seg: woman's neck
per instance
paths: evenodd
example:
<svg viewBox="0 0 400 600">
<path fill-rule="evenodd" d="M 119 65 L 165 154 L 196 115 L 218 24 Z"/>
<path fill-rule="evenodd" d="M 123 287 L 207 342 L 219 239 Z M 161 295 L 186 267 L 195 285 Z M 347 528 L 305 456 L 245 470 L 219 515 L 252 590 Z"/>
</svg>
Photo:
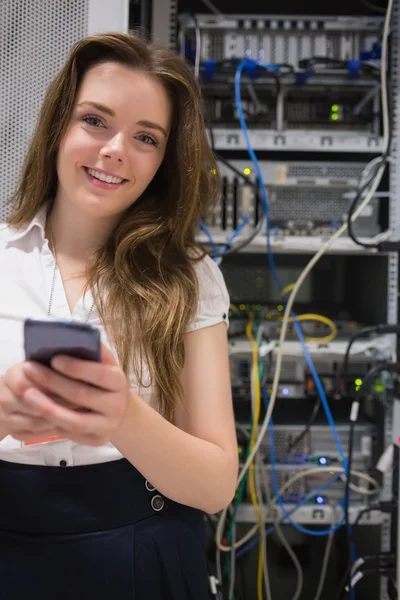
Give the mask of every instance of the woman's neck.
<svg viewBox="0 0 400 600">
<path fill-rule="evenodd" d="M 97 250 L 103 246 L 115 225 L 117 221 L 96 218 L 91 215 L 78 210 L 66 202 L 58 202 L 56 200 L 48 217 L 46 223 L 46 236 L 52 244 L 58 255 L 86 263 L 90 256 Z"/>
</svg>

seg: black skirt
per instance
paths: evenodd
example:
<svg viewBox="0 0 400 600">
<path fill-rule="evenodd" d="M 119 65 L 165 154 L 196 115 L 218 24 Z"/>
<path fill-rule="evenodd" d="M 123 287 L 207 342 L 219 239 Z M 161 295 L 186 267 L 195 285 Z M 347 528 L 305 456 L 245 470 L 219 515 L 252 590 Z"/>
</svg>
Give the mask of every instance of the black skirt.
<svg viewBox="0 0 400 600">
<path fill-rule="evenodd" d="M 0 461 L 0 598 L 6 600 L 93 600 L 206 600 L 209 596 L 208 579 L 204 551 L 204 516 L 202 512 L 176 503 L 160 495 L 126 459 L 95 465 L 72 467 L 55 467 L 31 466 Z"/>
</svg>

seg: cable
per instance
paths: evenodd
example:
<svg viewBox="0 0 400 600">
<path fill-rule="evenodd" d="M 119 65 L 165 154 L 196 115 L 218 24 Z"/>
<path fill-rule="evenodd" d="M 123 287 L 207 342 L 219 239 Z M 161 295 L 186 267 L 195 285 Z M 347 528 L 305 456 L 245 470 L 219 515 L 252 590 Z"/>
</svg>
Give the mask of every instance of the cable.
<svg viewBox="0 0 400 600">
<path fill-rule="evenodd" d="M 275 451 L 275 445 L 272 418 L 269 425 L 270 445 L 270 456 L 272 480 L 275 495 L 279 506 L 288 521 L 299 531 L 305 534 L 318 537 L 328 535 L 341 527 L 344 521 L 344 517 L 334 526 L 327 530 L 317 531 L 306 528 L 300 525 L 292 519 L 290 515 L 287 511 L 284 502 L 283 502 L 279 488 L 277 476 L 277 467 Z"/>
<path fill-rule="evenodd" d="M 217 15 L 222 15 L 222 12 L 209 0 L 202 0 L 203 4 L 213 13 Z"/>
<path fill-rule="evenodd" d="M 210 233 L 204 224 L 202 224 L 202 228 L 209 239 L 212 246 L 212 252 L 211 257 L 214 259 L 239 252 L 241 250 L 252 242 L 265 227 L 265 218 L 263 214 L 261 214 L 257 224 L 246 238 L 241 240 L 234 245 L 228 247 L 228 242 L 225 244 L 226 248 L 219 251 L 216 249 L 215 244 Z M 261 193 L 259 188 L 256 183 L 253 182 L 251 178 L 247 176 L 233 165 L 219 153 L 215 151 L 215 147 L 214 136 L 212 126 L 208 123 L 208 127 L 210 135 L 211 147 L 217 160 L 222 163 L 227 167 L 247 184 L 255 190 L 255 195 L 257 207 L 263 212 L 263 204 L 261 200 Z M 242 224 L 236 230 L 229 239 L 232 241 L 238 234 L 242 230 L 238 231 Z"/>
<path fill-rule="evenodd" d="M 347 346 L 344 357 L 342 367 L 342 378 L 346 386 L 346 380 L 348 372 L 348 366 L 350 354 L 350 351 L 355 341 L 359 338 L 373 333 L 386 335 L 389 334 L 394 334 L 399 335 L 400 331 L 400 325 L 397 324 L 393 325 L 380 324 L 380 325 L 362 328 L 352 333 Z M 346 392 L 349 392 L 348 388 L 346 387 Z"/>
<path fill-rule="evenodd" d="M 331 465 L 324 467 L 313 467 L 299 472 L 283 484 L 279 491 L 281 496 L 295 483 L 301 479 L 321 473 L 331 474 L 340 474 L 342 478 L 346 478 L 346 472 L 342 466 L 339 467 Z M 380 489 L 379 483 L 375 479 L 369 475 L 360 471 L 352 469 L 351 475 L 367 482 L 374 487 L 371 491 L 362 487 L 358 487 L 352 483 L 349 485 L 351 490 L 361 495 L 371 496 L 379 493 Z M 223 552 L 231 552 L 231 547 L 221 543 L 225 519 L 221 518 L 227 510 L 226 508 L 222 513 L 217 525 L 216 542 L 217 547 Z M 256 533 L 258 526 L 256 525 L 246 533 L 241 539 L 237 540 L 235 547 L 237 549 L 245 545 Z M 276 500 L 276 496 L 272 501 L 272 505 L 267 508 L 271 510 Z"/>
<path fill-rule="evenodd" d="M 273 528 L 282 544 L 292 561 L 297 573 L 297 583 L 295 592 L 292 600 L 299 600 L 302 592 L 304 579 L 303 576 L 303 571 L 300 563 L 295 553 L 287 540 L 277 519 L 272 518 Z M 268 505 L 271 506 L 271 496 L 269 486 L 267 482 L 262 478 L 262 484 L 264 488 L 265 493 Z M 268 399 L 267 401 L 265 390 L 263 392 L 264 402 L 267 403 Z M 272 511 L 271 516 L 274 514 Z"/>
<path fill-rule="evenodd" d="M 266 512 L 264 508 L 263 498 L 261 484 L 261 470 L 263 466 L 263 462 L 259 452 L 255 458 L 256 473 L 255 477 L 256 491 L 259 505 L 262 505 L 261 515 L 262 525 L 262 533 L 260 530 L 260 537 L 263 542 L 263 569 L 264 583 L 265 595 L 267 600 L 272 600 L 272 598 L 268 568 L 267 542 L 266 535 L 266 523 L 265 516 Z"/>
<path fill-rule="evenodd" d="M 320 600 L 323 590 L 325 584 L 331 552 L 333 546 L 334 534 L 333 528 L 335 519 L 335 511 L 332 506 L 332 524 L 331 522 L 332 531 L 329 533 L 326 545 L 319 582 L 318 585 L 314 600 Z"/>
<path fill-rule="evenodd" d="M 260 534 L 263 544 L 263 565 L 264 585 L 266 597 L 266 600 L 272 600 L 270 581 L 268 567 L 267 545 L 266 528 L 266 515 L 261 484 L 261 471 L 263 467 L 263 461 L 260 453 L 257 453 L 255 457 L 256 474 L 255 478 L 256 490 L 259 505 L 262 507 L 261 512 L 262 529 L 261 529 Z M 264 361 L 260 364 L 259 360 L 253 373 L 257 372 L 260 384 L 263 378 L 264 365 Z M 263 326 L 259 326 L 256 339 L 257 347 L 258 349 L 262 341 Z M 264 404 L 267 401 L 263 393 Z M 252 389 L 254 390 L 254 385 Z"/>
<path fill-rule="evenodd" d="M 195 30 L 195 35 L 196 45 L 195 56 L 194 73 L 197 80 L 199 79 L 200 71 L 201 47 L 201 32 L 198 21 L 195 15 L 191 11 L 187 11 L 179 15 L 179 19 L 180 29 L 178 37 L 179 38 L 180 52 L 181 57 L 185 59 L 185 35 L 187 28 L 187 19 L 192 20 Z"/>
<path fill-rule="evenodd" d="M 368 388 L 374 377 L 380 372 L 387 370 L 390 372 L 399 372 L 400 368 L 400 364 L 384 362 L 373 366 L 368 372 L 364 378 L 358 390 L 356 398 L 353 402 L 351 409 L 350 419 L 350 425 L 348 447 L 347 474 L 345 486 L 345 529 L 349 558 L 349 564 L 352 565 L 351 548 L 351 533 L 349 517 L 350 489 L 350 478 L 349 474 L 351 470 L 353 454 L 354 436 L 355 424 L 358 418 L 358 414 L 360 405 L 360 398 L 363 391 Z M 350 570 L 348 576 L 349 589 L 351 589 L 351 583 Z"/>
<path fill-rule="evenodd" d="M 386 14 L 387 10 L 387 8 L 380 7 L 376 5 L 373 4 L 367 0 L 361 0 L 362 4 L 363 4 L 368 8 L 382 14 Z"/>
<path fill-rule="evenodd" d="M 236 555 L 235 550 L 232 550 L 230 560 L 230 578 L 228 594 L 228 600 L 233 600 L 234 596 L 235 579 L 236 559 Z M 232 530 L 232 543 L 234 547 L 236 538 L 236 526 L 234 523 Z"/>
<path fill-rule="evenodd" d="M 336 338 L 337 334 L 337 328 L 334 322 L 330 319 L 322 315 L 314 314 L 304 314 L 296 315 L 296 317 L 289 317 L 288 322 L 291 323 L 297 321 L 299 322 L 304 321 L 315 321 L 320 322 L 327 325 L 331 330 L 330 334 L 326 336 L 320 337 L 313 337 L 305 336 L 304 340 L 308 342 L 327 343 L 331 342 Z M 282 321 L 284 319 L 282 317 L 278 317 L 278 320 Z"/>
<path fill-rule="evenodd" d="M 292 515 L 303 506 L 307 504 L 307 503 L 325 490 L 332 486 L 337 480 L 341 478 L 341 474 L 337 474 L 320 486 L 307 494 L 288 512 Z M 237 552 L 237 556 L 239 557 L 254 547 L 254 545 L 258 543 L 258 538 L 255 534 L 252 541 L 248 543 L 239 550 Z M 265 531 L 267 536 L 273 533 L 275 529 L 274 524 Z M 271 506 L 271 518 L 273 518 L 275 506 L 272 501 L 269 501 L 269 506 Z M 280 525 L 286 523 L 286 518 L 284 515 L 276 522 Z"/>
<path fill-rule="evenodd" d="M 315 402 L 313 409 L 309 418 L 305 426 L 303 431 L 290 443 L 285 453 L 289 455 L 292 451 L 306 436 L 310 430 L 311 427 L 314 423 L 319 411 L 321 404 L 321 400 L 319 396 L 318 396 Z"/>
<path fill-rule="evenodd" d="M 381 67 L 380 71 L 382 116 L 383 126 L 383 146 L 381 160 L 381 165 L 376 171 L 371 188 L 374 191 L 369 193 L 372 198 L 380 183 L 387 163 L 390 146 L 391 137 L 390 126 L 387 74 L 388 54 L 388 42 L 389 30 L 393 6 L 393 0 L 388 0 L 388 4 L 385 13 L 385 18 L 382 36 L 382 44 Z M 362 247 L 373 248 L 380 248 L 375 244 L 360 242 L 354 234 L 353 227 L 353 220 L 352 216 L 358 201 L 362 196 L 363 192 L 367 189 L 371 181 L 367 181 L 365 187 L 361 187 L 355 197 L 348 214 L 348 231 L 349 235 L 354 242 Z M 374 7 L 366 0 L 362 0 L 369 8 Z"/>
<path fill-rule="evenodd" d="M 378 167 L 372 174 L 364 183 L 360 185 L 356 194 L 349 209 L 347 218 L 348 234 L 351 239 L 358 245 L 365 248 L 374 249 L 379 249 L 380 244 L 378 244 L 375 242 L 363 242 L 357 238 L 353 227 L 352 216 L 357 205 L 360 199 L 371 184 L 371 183 L 377 175 L 378 171 Z M 388 160 L 388 156 L 383 156 L 378 158 L 378 166 L 386 167 Z M 379 179 L 383 176 L 383 170 Z"/>
<path fill-rule="evenodd" d="M 334 339 L 337 335 L 337 328 L 334 322 L 330 319 L 322 315 L 316 314 L 304 314 L 300 315 L 296 315 L 296 318 L 290 317 L 288 322 L 301 321 L 314 321 L 321 322 L 325 324 L 331 329 L 331 333 L 324 337 L 318 338 L 308 337 L 304 336 L 304 340 L 310 342 L 324 343 L 328 343 Z M 293 289 L 295 284 L 291 283 L 284 287 L 280 294 L 283 298 Z M 280 316 L 278 320 L 283 320 Z"/>
<path fill-rule="evenodd" d="M 251 452 L 255 442 L 261 406 L 261 397 L 259 376 L 258 369 L 258 348 L 252 332 L 254 317 L 252 313 L 249 313 L 249 318 L 246 330 L 246 335 L 250 342 L 252 349 L 252 398 L 254 398 L 254 409 L 252 423 L 252 434 L 250 440 L 250 452 Z M 249 473 L 250 495 L 253 504 L 260 533 L 257 586 L 257 594 L 258 600 L 263 600 L 263 593 L 262 589 L 263 585 L 264 542 L 264 529 L 257 498 L 255 487 L 254 466 L 254 462 L 250 463 Z"/>
</svg>

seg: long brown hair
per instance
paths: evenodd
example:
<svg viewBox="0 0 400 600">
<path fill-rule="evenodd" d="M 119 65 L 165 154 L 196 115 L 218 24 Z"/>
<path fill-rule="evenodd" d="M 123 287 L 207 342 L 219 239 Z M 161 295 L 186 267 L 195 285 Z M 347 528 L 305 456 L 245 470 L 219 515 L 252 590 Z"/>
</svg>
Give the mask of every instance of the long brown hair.
<svg viewBox="0 0 400 600">
<path fill-rule="evenodd" d="M 190 67 L 174 52 L 152 44 L 135 35 L 113 33 L 87 37 L 75 45 L 65 65 L 48 89 L 34 135 L 26 157 L 20 182 L 11 202 L 12 210 L 7 222 L 14 227 L 20 227 L 30 221 L 42 205 L 55 198 L 57 187 L 56 157 L 59 146 L 69 124 L 82 78 L 90 68 L 102 62 L 113 61 L 142 71 L 161 82 L 168 94 L 173 107 L 172 125 L 163 163 L 145 192 L 129 209 L 101 249 L 92 256 L 86 265 L 87 289 L 91 289 L 108 337 L 116 348 L 121 366 L 127 375 L 133 373 L 143 387 L 143 362 L 149 369 L 151 382 L 157 389 L 159 411 L 172 422 L 177 402 L 182 399 L 180 375 L 184 362 L 184 334 L 195 314 L 198 300 L 198 285 L 194 264 L 199 258 L 194 239 L 196 220 L 203 217 L 218 196 L 219 182 L 214 158 L 205 133 L 201 94 Z"/>
</svg>

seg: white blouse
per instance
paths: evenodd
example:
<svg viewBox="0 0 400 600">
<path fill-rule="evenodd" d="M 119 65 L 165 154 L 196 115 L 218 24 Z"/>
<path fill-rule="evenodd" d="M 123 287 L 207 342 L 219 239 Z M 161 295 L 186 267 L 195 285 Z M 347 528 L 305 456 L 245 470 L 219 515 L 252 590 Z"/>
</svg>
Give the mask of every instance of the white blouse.
<svg viewBox="0 0 400 600">
<path fill-rule="evenodd" d="M 44 206 L 26 228 L 16 230 L 4 224 L 0 224 L 0 315 L 4 314 L 42 319 L 47 317 L 49 302 L 54 270 L 54 258 L 49 248 L 45 233 L 46 208 Z M 8 435 L 0 443 L 0 460 L 36 465 L 59 466 L 73 466 L 106 462 L 122 458 L 121 453 L 110 443 L 100 447 L 92 447 L 65 440 L 27 446 Z M 199 301 L 196 317 L 187 331 L 192 331 L 224 321 L 228 324 L 229 297 L 222 274 L 217 265 L 207 256 L 195 266 L 199 282 Z M 0 318 L 0 378 L 12 365 L 25 360 L 23 341 L 23 322 Z M 78 321 L 85 321 L 93 300 L 90 291 L 79 300 L 71 315 L 60 274 L 57 269 L 53 294 L 51 316 Z M 151 387 L 140 388 L 132 376 L 129 384 L 146 401 L 155 406 L 156 390 Z M 110 347 L 95 306 L 88 321 L 100 329 L 102 342 Z M 117 360 L 116 349 L 112 348 L 114 355 Z"/>
</svg>

